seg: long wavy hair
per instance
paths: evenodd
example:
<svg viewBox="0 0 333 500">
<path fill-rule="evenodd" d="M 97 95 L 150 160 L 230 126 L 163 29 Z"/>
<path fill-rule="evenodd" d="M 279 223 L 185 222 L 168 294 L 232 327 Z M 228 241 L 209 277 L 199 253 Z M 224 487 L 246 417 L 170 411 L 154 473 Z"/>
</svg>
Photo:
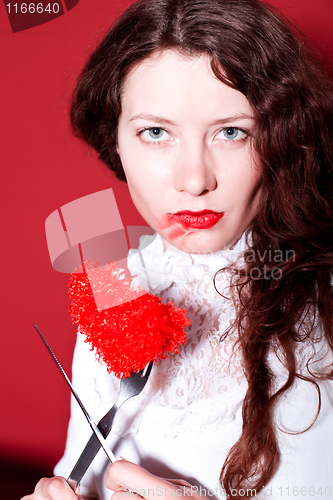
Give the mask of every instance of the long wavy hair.
<svg viewBox="0 0 333 500">
<path fill-rule="evenodd" d="M 331 282 L 331 271 L 333 263 L 333 139 L 333 95 L 330 81 L 301 34 L 271 7 L 257 0 L 138 0 L 114 24 L 89 59 L 80 76 L 73 96 L 71 121 L 75 134 L 97 150 L 101 159 L 121 180 L 126 180 L 116 148 L 118 119 L 121 111 L 121 97 L 124 81 L 130 70 L 157 51 L 172 49 L 191 56 L 205 54 L 210 57 L 212 71 L 218 79 L 244 94 L 253 108 L 257 122 L 254 146 L 262 164 L 262 182 L 260 208 L 249 229 L 251 233 L 250 247 L 245 257 L 245 268 L 238 274 L 236 285 L 239 297 L 237 323 L 248 389 L 242 406 L 243 424 L 241 437 L 229 452 L 221 472 L 221 482 L 229 498 L 245 498 L 234 493 L 247 486 L 260 491 L 274 475 L 279 463 L 279 452 L 275 430 L 274 408 L 279 398 L 301 377 L 315 383 L 315 379 L 333 378 L 333 366 L 328 366 L 320 373 L 305 375 L 298 370 L 296 351 L 301 342 L 311 342 L 312 327 L 304 328 L 305 318 L 310 317 L 319 325 L 329 347 L 333 351 L 333 298 Z M 288 379 L 278 391 L 274 392 L 274 377 L 269 362 L 269 353 L 277 349 L 288 374 Z M 271 261 L 276 252 L 283 257 Z"/>
</svg>

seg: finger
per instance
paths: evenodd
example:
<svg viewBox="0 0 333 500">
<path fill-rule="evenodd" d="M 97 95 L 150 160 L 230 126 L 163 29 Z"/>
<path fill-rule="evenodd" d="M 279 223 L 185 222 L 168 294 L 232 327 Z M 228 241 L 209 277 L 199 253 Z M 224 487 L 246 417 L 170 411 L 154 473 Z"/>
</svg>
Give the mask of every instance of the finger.
<svg viewBox="0 0 333 500">
<path fill-rule="evenodd" d="M 174 479 L 162 478 L 166 481 L 176 485 L 184 486 L 188 487 L 192 487 L 192 485 L 186 481 L 181 479 Z"/>
<path fill-rule="evenodd" d="M 109 468 L 106 477 L 105 483 L 108 488 L 118 493 L 122 492 L 124 495 L 117 495 L 120 500 L 131 500 L 131 492 L 136 494 L 148 500 L 151 500 L 152 496 L 180 497 L 185 496 L 189 496 L 188 491 L 191 486 L 186 481 L 178 480 L 174 482 L 155 476 L 136 464 L 127 461 L 123 459 L 115 462 Z"/>
<path fill-rule="evenodd" d="M 137 492 L 140 486 L 143 485 L 154 487 L 156 482 L 156 477 L 141 467 L 124 459 L 122 459 L 113 463 L 109 468 L 107 472 L 105 483 L 108 488 L 115 491 L 114 492 L 128 490 Z"/>
<path fill-rule="evenodd" d="M 52 478 L 42 478 L 37 484 L 35 489 L 35 493 L 33 499 L 39 500 L 78 500 L 77 496 L 72 490 L 65 479 L 66 478 L 60 477 L 54 477 Z"/>
<path fill-rule="evenodd" d="M 125 490 L 127 491 L 119 491 L 114 493 L 111 498 L 113 500 L 141 500 L 143 497 L 134 492 Z"/>
</svg>

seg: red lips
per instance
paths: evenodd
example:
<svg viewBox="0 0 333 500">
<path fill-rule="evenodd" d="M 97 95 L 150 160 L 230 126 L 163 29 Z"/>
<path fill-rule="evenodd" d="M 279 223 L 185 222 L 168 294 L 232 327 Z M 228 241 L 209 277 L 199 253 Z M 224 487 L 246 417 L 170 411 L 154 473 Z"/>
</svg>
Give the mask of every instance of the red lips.
<svg viewBox="0 0 333 500">
<path fill-rule="evenodd" d="M 223 217 L 224 213 L 219 213 L 209 210 L 205 210 L 197 212 L 185 211 L 181 211 L 170 215 L 170 219 L 181 224 L 184 228 L 201 229 L 208 229 L 212 227 Z"/>
</svg>

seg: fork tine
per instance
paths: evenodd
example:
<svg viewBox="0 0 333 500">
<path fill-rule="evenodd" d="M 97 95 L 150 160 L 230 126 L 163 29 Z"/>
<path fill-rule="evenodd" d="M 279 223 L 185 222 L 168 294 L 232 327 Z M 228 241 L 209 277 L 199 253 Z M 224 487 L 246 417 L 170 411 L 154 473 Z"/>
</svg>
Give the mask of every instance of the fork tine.
<svg viewBox="0 0 333 500">
<path fill-rule="evenodd" d="M 153 365 L 153 361 L 151 361 L 142 371 L 141 377 L 143 378 L 144 376 L 147 380 L 149 378 Z"/>
<path fill-rule="evenodd" d="M 115 403 L 111 409 L 105 414 L 103 418 L 99 421 L 98 426 L 105 437 L 110 433 L 115 415 L 119 408 L 126 400 L 136 396 L 140 394 L 144 388 L 148 380 L 153 366 L 153 362 L 150 362 L 144 369 L 138 372 L 132 372 L 130 376 L 125 379 L 120 379 L 120 392 L 118 397 Z"/>
</svg>

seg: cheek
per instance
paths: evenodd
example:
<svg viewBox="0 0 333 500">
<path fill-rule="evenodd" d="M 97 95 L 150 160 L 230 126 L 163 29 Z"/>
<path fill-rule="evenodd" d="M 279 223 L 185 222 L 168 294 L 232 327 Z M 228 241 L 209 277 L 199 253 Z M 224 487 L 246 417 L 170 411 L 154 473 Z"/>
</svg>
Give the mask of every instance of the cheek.
<svg viewBox="0 0 333 500">
<path fill-rule="evenodd" d="M 138 176 L 143 177 L 147 177 L 149 170 L 149 162 L 147 156 L 140 146 L 137 146 L 134 141 L 129 140 L 125 141 L 120 139 L 118 147 L 118 153 L 120 157 L 127 179 L 131 179 L 134 184 Z"/>
<path fill-rule="evenodd" d="M 121 156 L 122 163 L 126 176 L 130 192 L 134 194 L 153 199 L 157 197 L 162 203 L 170 184 L 170 169 L 159 160 L 150 155 L 144 154 L 135 154 L 131 153 L 127 154 Z"/>
<path fill-rule="evenodd" d="M 261 183 L 262 173 L 262 169 L 257 158 L 248 152 L 248 153 L 244 159 L 243 164 L 242 175 L 238 179 L 238 186 L 239 194 L 242 198 L 244 202 L 247 206 L 256 196 L 256 194 Z"/>
<path fill-rule="evenodd" d="M 226 201 L 232 205 L 235 208 L 245 207 L 249 205 L 254 197 L 257 190 L 257 187 L 261 176 L 256 173 L 254 169 L 250 169 L 243 169 L 235 170 L 228 175 L 228 177 L 221 178 L 219 184 L 221 188 L 221 199 Z"/>
<path fill-rule="evenodd" d="M 244 195 L 244 204 L 247 210 L 251 211 L 252 215 L 258 211 L 261 193 L 262 179 L 262 175 L 261 171 L 256 167 L 251 171 L 251 176 L 248 183 L 246 192 Z"/>
<path fill-rule="evenodd" d="M 141 215 L 149 224 L 154 223 L 156 218 L 156 214 L 159 210 L 161 206 L 161 192 L 149 182 L 149 178 L 145 177 L 142 172 L 133 170 L 131 169 L 130 175 L 127 178 L 127 182 L 132 201 Z"/>
<path fill-rule="evenodd" d="M 128 177 L 127 178 L 127 182 L 130 194 L 132 199 L 134 203 L 138 209 L 142 207 L 146 201 L 147 204 L 149 200 L 148 201 L 147 191 L 144 187 L 144 183 L 141 182 L 141 178 L 139 174 L 133 178 L 132 176 Z"/>
<path fill-rule="evenodd" d="M 146 181 L 146 174 L 144 166 L 144 162 L 142 162 L 130 147 L 127 148 L 120 144 L 118 149 L 118 153 L 120 157 L 123 168 L 126 176 L 128 188 L 132 196 L 133 197 L 138 195 L 136 194 L 141 192 Z"/>
</svg>

